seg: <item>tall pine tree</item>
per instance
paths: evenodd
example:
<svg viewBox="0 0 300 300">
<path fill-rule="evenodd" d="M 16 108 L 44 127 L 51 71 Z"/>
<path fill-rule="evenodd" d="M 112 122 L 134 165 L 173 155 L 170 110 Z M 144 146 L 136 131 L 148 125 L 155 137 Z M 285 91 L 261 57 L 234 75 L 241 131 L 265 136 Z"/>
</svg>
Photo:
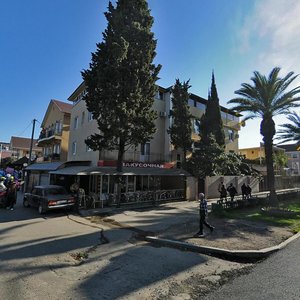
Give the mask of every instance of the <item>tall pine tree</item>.
<svg viewBox="0 0 300 300">
<path fill-rule="evenodd" d="M 188 103 L 189 95 L 188 89 L 190 88 L 189 81 L 181 83 L 179 79 L 176 79 L 176 83 L 172 88 L 172 105 L 171 116 L 173 121 L 171 126 L 168 130 L 169 135 L 170 133 L 171 143 L 174 145 L 175 149 L 181 148 L 183 152 L 183 163 L 182 167 L 185 168 L 186 166 L 186 159 L 187 151 L 191 149 L 192 145 L 192 141 L 191 136 L 192 135 L 191 122 L 192 117 L 189 111 Z"/>
<path fill-rule="evenodd" d="M 99 132 L 90 136 L 85 142 L 92 150 L 118 150 L 118 157 L 117 170 L 121 172 L 124 154 L 128 146 L 147 142 L 155 132 L 155 126 L 154 122 L 156 115 L 152 108 L 155 93 L 157 89 L 155 84 L 161 66 L 153 63 L 156 54 L 155 49 L 157 43 L 151 30 L 153 20 L 146 0 L 118 0 L 115 6 L 109 1 L 108 10 L 105 14 L 108 24 L 103 36 L 103 41 L 97 44 L 96 52 L 92 54 L 92 58 L 89 69 L 83 71 L 82 76 L 86 86 L 87 92 L 84 98 L 88 110 L 92 113 L 98 124 Z"/>
<path fill-rule="evenodd" d="M 212 79 L 211 88 L 208 96 L 208 100 L 205 113 L 201 118 L 200 129 L 200 135 L 204 142 L 208 142 L 210 140 L 209 137 L 212 134 L 215 138 L 216 142 L 222 147 L 225 148 L 225 137 L 221 115 L 218 95 L 216 86 L 215 81 L 214 74 L 212 74 Z"/>
</svg>

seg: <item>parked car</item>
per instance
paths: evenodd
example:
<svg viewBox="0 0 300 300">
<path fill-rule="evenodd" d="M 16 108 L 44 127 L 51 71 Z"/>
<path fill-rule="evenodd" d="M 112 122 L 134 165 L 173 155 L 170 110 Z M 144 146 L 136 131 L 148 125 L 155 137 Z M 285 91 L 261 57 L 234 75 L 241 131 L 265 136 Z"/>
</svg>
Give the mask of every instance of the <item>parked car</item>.
<svg viewBox="0 0 300 300">
<path fill-rule="evenodd" d="M 75 203 L 75 199 L 72 195 L 67 193 L 66 189 L 62 186 L 54 185 L 39 185 L 41 186 L 36 186 L 32 189 L 31 193 L 25 193 L 23 200 L 23 206 L 26 207 L 30 207 L 30 206 L 38 208 L 38 211 L 41 215 L 47 211 L 55 209 L 66 208 L 70 209 L 74 207 Z"/>
</svg>

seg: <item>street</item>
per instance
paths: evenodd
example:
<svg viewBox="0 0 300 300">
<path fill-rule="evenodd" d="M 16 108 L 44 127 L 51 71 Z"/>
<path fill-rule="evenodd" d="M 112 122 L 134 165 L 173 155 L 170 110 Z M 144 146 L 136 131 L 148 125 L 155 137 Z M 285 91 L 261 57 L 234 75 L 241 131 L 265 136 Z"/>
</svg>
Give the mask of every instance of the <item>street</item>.
<svg viewBox="0 0 300 300">
<path fill-rule="evenodd" d="M 124 229 L 94 225 L 84 218 L 61 211 L 52 212 L 40 216 L 35 208 L 23 208 L 20 196 L 15 211 L 0 209 L 0 234 L 1 243 L 0 250 L 0 299 L 10 300 L 27 299 L 170 299 L 173 295 L 181 299 L 196 299 L 198 294 L 207 292 L 208 285 L 203 283 L 216 283 L 221 277 L 223 272 L 242 269 L 244 265 L 207 256 L 163 247 L 155 247 L 143 242 L 138 242 L 132 238 L 132 232 Z M 73 258 L 71 254 L 86 254 L 89 256 L 81 262 Z M 100 235 L 101 227 L 109 243 L 100 244 Z"/>
<path fill-rule="evenodd" d="M 256 265 L 254 269 L 248 274 L 237 278 L 229 284 L 225 285 L 215 292 L 209 295 L 204 299 L 209 300 L 216 300 L 220 299 L 241 300 L 245 299 L 250 300 L 270 300 L 268 299 L 277 300 L 283 299 L 288 300 L 293 300 L 300 299 L 300 257 L 299 253 L 300 245 L 300 240 L 299 238 L 282 250 L 273 255 L 264 261 Z"/>
</svg>

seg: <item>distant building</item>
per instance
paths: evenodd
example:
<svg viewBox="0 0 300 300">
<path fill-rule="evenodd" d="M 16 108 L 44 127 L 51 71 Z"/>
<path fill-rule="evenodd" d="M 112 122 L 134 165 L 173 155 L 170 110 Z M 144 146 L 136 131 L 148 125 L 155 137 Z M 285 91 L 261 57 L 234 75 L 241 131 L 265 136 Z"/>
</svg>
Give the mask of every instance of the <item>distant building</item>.
<svg viewBox="0 0 300 300">
<path fill-rule="evenodd" d="M 0 167 L 1 169 L 2 161 L 2 160 L 8 158 L 6 157 L 11 157 L 12 153 L 12 151 L 11 151 L 9 146 L 10 144 L 6 142 L 0 142 Z"/>
<path fill-rule="evenodd" d="M 13 160 L 17 160 L 25 156 L 29 159 L 30 148 L 31 142 L 31 138 L 27 138 L 19 137 L 12 136 L 11 138 L 9 147 L 11 151 L 11 156 Z M 33 140 L 32 155 L 31 160 L 33 160 L 42 155 L 42 148 L 36 146 L 37 142 L 37 140 Z"/>
<path fill-rule="evenodd" d="M 300 144 L 298 143 L 294 144 L 284 144 L 279 147 L 285 150 L 285 153 L 288 157 L 288 167 L 287 174 L 292 175 L 300 175 Z"/>
<path fill-rule="evenodd" d="M 41 126 L 41 130 L 40 135 L 37 142 L 37 146 L 42 147 L 43 156 L 39 158 L 38 162 L 43 162 L 66 161 L 67 159 L 69 139 L 70 120 L 72 105 L 68 103 L 63 102 L 56 100 L 51 100 L 49 104 L 43 120 Z"/>
</svg>

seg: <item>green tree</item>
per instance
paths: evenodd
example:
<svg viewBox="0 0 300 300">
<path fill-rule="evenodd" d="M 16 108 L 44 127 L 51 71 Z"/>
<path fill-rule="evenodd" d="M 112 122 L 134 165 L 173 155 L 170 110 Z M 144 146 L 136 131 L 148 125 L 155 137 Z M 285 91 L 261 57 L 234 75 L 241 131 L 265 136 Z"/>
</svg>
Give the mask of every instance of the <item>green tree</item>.
<svg viewBox="0 0 300 300">
<path fill-rule="evenodd" d="M 203 179 L 207 176 L 223 175 L 220 172 L 220 165 L 224 160 L 223 156 L 224 154 L 224 150 L 216 141 L 214 135 L 210 134 L 207 138 L 207 141 L 201 140 L 197 143 L 196 148 L 193 153 L 191 159 L 187 162 L 188 171 L 196 177 Z"/>
<path fill-rule="evenodd" d="M 281 125 L 280 124 L 281 128 L 282 129 L 278 130 L 278 135 L 277 139 L 281 140 L 279 144 L 292 141 L 299 143 L 300 143 L 300 117 L 294 110 L 291 115 L 287 116 L 288 120 L 292 122 L 293 123 L 288 123 Z"/>
<path fill-rule="evenodd" d="M 208 100 L 205 112 L 201 119 L 200 126 L 200 132 L 201 138 L 207 143 L 209 138 L 210 133 L 214 135 L 217 143 L 222 147 L 225 148 L 225 137 L 221 115 L 218 95 L 216 86 L 215 81 L 214 74 L 212 74 L 212 78 L 211 87 L 210 91 L 208 95 Z"/>
<path fill-rule="evenodd" d="M 277 151 L 273 153 L 274 165 L 278 172 L 282 173 L 284 167 L 287 167 L 288 160 L 288 156 L 286 155 L 284 151 Z"/>
<path fill-rule="evenodd" d="M 88 110 L 93 113 L 93 117 L 97 121 L 99 132 L 90 136 L 85 142 L 92 150 L 118 150 L 118 157 L 117 170 L 121 172 L 124 154 L 127 147 L 144 143 L 150 140 L 155 132 L 155 124 L 156 114 L 152 107 L 157 88 L 155 84 L 161 66 L 152 64 L 156 54 L 155 49 L 157 43 L 151 30 L 153 20 L 146 0 L 118 0 L 115 7 L 109 2 L 108 10 L 105 14 L 108 24 L 103 36 L 103 41 L 97 44 L 96 52 L 92 53 L 92 57 L 89 69 L 83 71 L 82 76 L 85 83 L 87 92 L 84 98 Z"/>
<path fill-rule="evenodd" d="M 191 136 L 192 132 L 191 125 L 192 116 L 189 111 L 188 100 L 190 96 L 188 90 L 190 88 L 189 81 L 181 83 L 177 78 L 176 82 L 172 89 L 172 111 L 171 109 L 172 124 L 168 131 L 169 135 L 170 133 L 171 143 L 174 145 L 175 149 L 181 148 L 183 152 L 183 163 L 182 167 L 186 169 L 186 160 L 187 152 L 191 149 L 192 145 L 192 141 Z"/>
<path fill-rule="evenodd" d="M 263 137 L 266 157 L 267 174 L 267 178 L 270 191 L 270 200 L 272 205 L 278 206 L 278 201 L 275 189 L 275 180 L 273 162 L 273 138 L 276 132 L 273 117 L 277 115 L 289 113 L 289 109 L 299 106 L 299 100 L 300 86 L 287 91 L 287 89 L 292 82 L 296 79 L 293 72 L 288 73 L 284 78 L 279 77 L 280 68 L 276 67 L 270 72 L 268 77 L 265 76 L 256 71 L 251 79 L 254 85 L 243 83 L 241 88 L 234 93 L 240 96 L 227 102 L 230 104 L 236 104 L 232 109 L 241 112 L 247 112 L 249 113 L 244 120 L 256 118 L 261 118 L 260 132 Z"/>
</svg>

